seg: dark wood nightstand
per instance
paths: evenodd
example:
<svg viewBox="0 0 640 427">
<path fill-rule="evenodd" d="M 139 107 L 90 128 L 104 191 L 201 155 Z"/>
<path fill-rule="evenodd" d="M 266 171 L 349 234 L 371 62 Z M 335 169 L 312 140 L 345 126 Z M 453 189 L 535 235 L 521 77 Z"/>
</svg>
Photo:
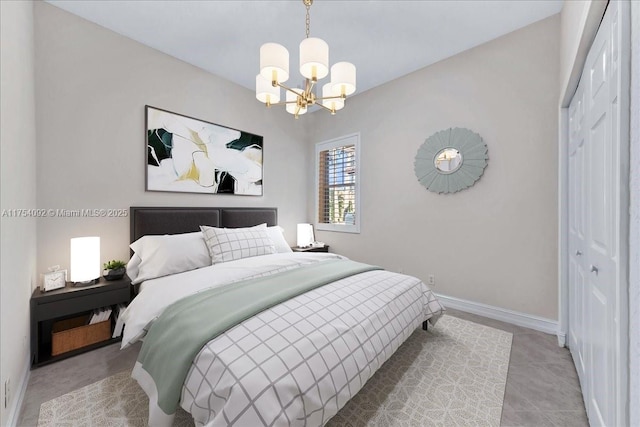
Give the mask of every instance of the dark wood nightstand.
<svg viewBox="0 0 640 427">
<path fill-rule="evenodd" d="M 330 246 L 327 245 L 320 247 L 308 247 L 304 248 L 296 247 L 292 247 L 293 252 L 329 252 L 329 247 Z"/>
<path fill-rule="evenodd" d="M 39 366 L 82 353 L 120 340 L 120 338 L 111 338 L 110 334 L 108 339 L 52 357 L 52 331 L 54 322 L 60 321 L 84 315 L 89 316 L 93 309 L 110 306 L 114 309 L 119 304 L 128 304 L 131 300 L 131 280 L 125 275 L 122 279 L 110 281 L 101 278 L 97 284 L 82 286 L 74 286 L 70 283 L 64 288 L 42 293 L 39 288 L 34 291 L 30 300 L 31 310 L 31 361 L 32 367 Z M 115 311 L 111 317 L 111 333 L 115 324 Z"/>
</svg>

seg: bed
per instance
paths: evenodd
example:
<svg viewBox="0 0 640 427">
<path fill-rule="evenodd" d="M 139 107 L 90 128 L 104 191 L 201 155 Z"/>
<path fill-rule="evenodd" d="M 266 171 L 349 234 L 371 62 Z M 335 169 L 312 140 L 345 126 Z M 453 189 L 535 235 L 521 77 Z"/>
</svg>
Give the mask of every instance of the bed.
<svg viewBox="0 0 640 427">
<path fill-rule="evenodd" d="M 394 273 L 346 259 L 336 254 L 291 252 L 277 226 L 277 208 L 197 208 L 131 207 L 132 264 L 138 253 L 142 256 L 129 271 L 135 278 L 138 294 L 119 318 L 115 334 L 122 332 L 122 348 L 143 339 L 142 348 L 132 374 L 149 397 L 149 424 L 155 426 L 171 425 L 178 404 L 193 416 L 196 426 L 321 426 L 328 422 L 417 328 L 437 321 L 444 309 L 424 283 L 415 277 Z M 152 252 L 139 242 L 155 241 Z"/>
</svg>

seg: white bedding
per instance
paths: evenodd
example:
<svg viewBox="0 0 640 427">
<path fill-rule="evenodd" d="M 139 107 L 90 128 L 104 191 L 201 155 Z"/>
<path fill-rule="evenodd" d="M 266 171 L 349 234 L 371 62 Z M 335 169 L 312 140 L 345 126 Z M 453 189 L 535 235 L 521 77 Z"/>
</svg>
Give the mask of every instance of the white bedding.
<svg viewBox="0 0 640 427">
<path fill-rule="evenodd" d="M 209 289 L 233 282 L 259 276 L 272 274 L 306 264 L 314 263 L 329 259 L 339 259 L 344 257 L 335 254 L 325 253 L 304 253 L 290 252 L 247 258 L 229 262 L 217 264 L 198 269 L 145 281 L 141 283 L 139 292 L 123 313 L 119 316 L 114 333 L 114 337 L 120 335 L 125 324 L 121 348 L 125 348 L 142 338 L 154 320 L 172 303 L 187 296 Z"/>
<path fill-rule="evenodd" d="M 444 310 L 427 286 L 417 278 L 380 270 L 375 270 L 349 277 L 318 288 L 270 308 L 228 330 L 206 344 L 194 360 L 182 390 L 181 406 L 193 415 L 196 425 L 213 426 L 320 426 L 325 424 L 365 383 L 423 321 L 430 318 L 434 323 Z M 203 290 L 252 277 L 265 276 L 307 264 L 343 257 L 325 253 L 286 253 L 243 259 L 144 282 L 140 292 L 120 318 L 125 324 L 123 347 L 139 339 L 152 321 L 173 301 Z M 150 420 L 169 425 L 172 418 L 150 403 Z M 155 392 L 145 381 L 145 371 L 138 364 L 132 374 L 150 396 Z"/>
</svg>

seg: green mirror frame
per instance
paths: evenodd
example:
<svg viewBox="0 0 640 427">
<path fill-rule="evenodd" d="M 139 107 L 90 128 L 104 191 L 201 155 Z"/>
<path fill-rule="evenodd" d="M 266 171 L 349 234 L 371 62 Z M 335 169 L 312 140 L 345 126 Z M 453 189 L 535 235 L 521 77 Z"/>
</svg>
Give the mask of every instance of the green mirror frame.
<svg viewBox="0 0 640 427">
<path fill-rule="evenodd" d="M 479 134 L 465 128 L 450 128 L 435 133 L 426 139 L 419 149 L 415 157 L 414 170 L 420 184 L 430 191 L 438 193 L 454 193 L 472 186 L 483 174 L 488 162 L 488 149 Z M 438 166 L 442 160 L 450 160 L 445 153 L 453 153 L 457 165 L 450 171 L 447 167 L 439 168 Z"/>
</svg>

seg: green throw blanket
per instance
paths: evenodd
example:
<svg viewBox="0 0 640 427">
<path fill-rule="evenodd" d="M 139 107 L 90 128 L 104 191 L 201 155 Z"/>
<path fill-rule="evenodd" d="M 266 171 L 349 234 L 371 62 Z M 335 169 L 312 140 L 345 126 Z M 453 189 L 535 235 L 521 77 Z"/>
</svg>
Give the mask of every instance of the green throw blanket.
<svg viewBox="0 0 640 427">
<path fill-rule="evenodd" d="M 138 359 L 144 370 L 152 377 L 158 392 L 158 406 L 168 415 L 175 413 L 179 402 L 182 387 L 194 358 L 206 343 L 227 330 L 254 315 L 280 303 L 308 291 L 346 277 L 381 268 L 347 260 L 336 260 L 323 262 L 268 276 L 234 283 L 195 294 L 180 300 L 169 306 L 153 324 L 145 338 Z"/>
</svg>

